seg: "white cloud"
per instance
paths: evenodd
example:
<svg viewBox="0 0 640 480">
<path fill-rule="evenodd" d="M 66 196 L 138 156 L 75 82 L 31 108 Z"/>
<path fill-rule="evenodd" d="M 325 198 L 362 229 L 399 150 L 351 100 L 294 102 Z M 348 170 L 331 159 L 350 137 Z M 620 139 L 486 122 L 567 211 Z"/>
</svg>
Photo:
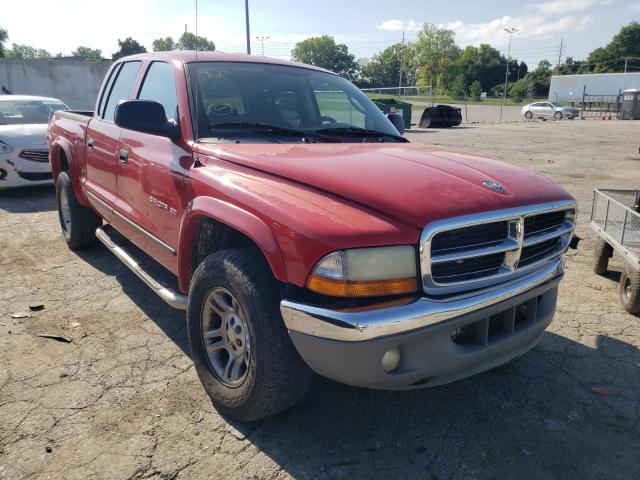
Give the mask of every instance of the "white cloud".
<svg viewBox="0 0 640 480">
<path fill-rule="evenodd" d="M 639 2 L 637 3 L 636 3 L 629 5 L 629 9 L 635 12 L 640 12 L 640 2 Z"/>
<path fill-rule="evenodd" d="M 403 31 L 401 30 L 412 31 L 419 30 L 422 24 L 416 22 L 412 20 L 405 22 L 395 19 L 389 19 L 391 20 L 386 20 L 377 26 L 378 30 L 393 31 Z"/>
<path fill-rule="evenodd" d="M 542 15 L 517 17 L 505 16 L 486 22 L 474 24 L 461 21 L 449 22 L 441 26 L 451 29 L 456 33 L 456 42 L 462 45 L 477 45 L 481 43 L 489 43 L 495 46 L 506 45 L 509 39 L 503 29 L 514 27 L 519 30 L 514 35 L 514 42 L 518 39 L 541 39 L 571 31 L 583 31 L 592 23 L 593 17 L 589 15 L 579 18 L 572 16 L 568 16 L 552 21 Z"/>
<path fill-rule="evenodd" d="M 607 5 L 611 3 L 611 0 L 553 0 L 531 5 L 532 8 L 545 15 L 560 15 L 570 13 L 583 11 L 593 6 L 602 5 Z"/>
</svg>

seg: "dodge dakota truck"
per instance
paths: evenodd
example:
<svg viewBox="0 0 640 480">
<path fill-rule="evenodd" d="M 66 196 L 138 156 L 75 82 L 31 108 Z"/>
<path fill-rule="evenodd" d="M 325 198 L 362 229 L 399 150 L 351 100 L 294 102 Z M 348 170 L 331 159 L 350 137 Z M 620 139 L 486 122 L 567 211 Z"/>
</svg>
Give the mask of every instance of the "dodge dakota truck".
<svg viewBox="0 0 640 480">
<path fill-rule="evenodd" d="M 502 162 L 438 147 L 411 143 L 398 134 L 391 121 L 354 85 L 334 73 L 312 66 L 261 57 L 215 53 L 175 52 L 133 55 L 114 62 L 104 81 L 93 112 L 55 112 L 47 128 L 51 167 L 56 184 L 59 216 L 64 239 L 73 251 L 101 242 L 172 308 L 185 309 L 191 353 L 198 375 L 216 407 L 230 416 L 251 422 L 294 405 L 305 393 L 313 372 L 349 385 L 380 389 L 414 389 L 444 384 L 493 368 L 529 351 L 539 341 L 554 314 L 559 283 L 563 275 L 563 254 L 571 242 L 577 214 L 576 202 L 565 190 L 545 178 Z"/>
</svg>

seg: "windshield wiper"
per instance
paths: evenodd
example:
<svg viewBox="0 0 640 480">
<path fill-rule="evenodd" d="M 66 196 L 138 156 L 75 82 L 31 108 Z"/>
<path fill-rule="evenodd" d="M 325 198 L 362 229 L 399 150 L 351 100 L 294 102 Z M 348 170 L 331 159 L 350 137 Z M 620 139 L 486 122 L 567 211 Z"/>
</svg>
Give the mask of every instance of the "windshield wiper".
<svg viewBox="0 0 640 480">
<path fill-rule="evenodd" d="M 210 131 L 239 129 L 244 130 L 253 130 L 278 135 L 296 136 L 304 139 L 308 138 L 327 142 L 336 143 L 341 141 L 335 138 L 329 137 L 318 133 L 273 125 L 272 124 L 256 122 L 227 122 L 225 123 L 213 123 L 209 125 Z"/>
<path fill-rule="evenodd" d="M 360 127 L 353 126 L 349 127 L 329 127 L 316 130 L 316 132 L 334 135 L 342 135 L 352 137 L 377 138 L 383 139 L 384 138 L 389 138 L 399 142 L 408 142 L 408 140 L 401 136 L 375 130 L 362 128 Z"/>
</svg>

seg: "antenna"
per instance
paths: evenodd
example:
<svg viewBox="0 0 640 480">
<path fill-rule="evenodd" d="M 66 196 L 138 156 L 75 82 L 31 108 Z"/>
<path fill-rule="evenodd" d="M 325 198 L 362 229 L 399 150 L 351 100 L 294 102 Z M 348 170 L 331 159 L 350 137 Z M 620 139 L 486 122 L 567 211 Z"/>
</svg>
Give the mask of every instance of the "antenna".
<svg viewBox="0 0 640 480">
<path fill-rule="evenodd" d="M 198 18 L 198 0 L 195 0 L 195 62 L 196 64 L 194 69 L 195 71 L 195 91 L 194 106 L 197 113 L 199 106 L 198 87 L 199 83 L 198 74 Z M 199 119 L 200 115 L 196 113 L 196 132 L 199 137 Z"/>
</svg>

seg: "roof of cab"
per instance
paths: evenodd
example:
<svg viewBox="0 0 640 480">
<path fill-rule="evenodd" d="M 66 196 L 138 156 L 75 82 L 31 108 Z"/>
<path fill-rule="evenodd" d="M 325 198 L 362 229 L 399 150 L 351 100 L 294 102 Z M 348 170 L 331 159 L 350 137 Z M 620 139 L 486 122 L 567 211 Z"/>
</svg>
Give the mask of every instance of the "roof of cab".
<svg viewBox="0 0 640 480">
<path fill-rule="evenodd" d="M 7 94 L 9 95 L 0 95 L 0 101 L 37 101 L 56 102 L 63 103 L 62 101 L 56 98 L 48 97 L 36 96 Z"/>
<path fill-rule="evenodd" d="M 229 53 L 205 51 L 187 51 L 177 50 L 175 51 L 146 53 L 133 55 L 119 59 L 120 61 L 125 60 L 176 60 L 184 63 L 203 62 L 236 62 L 263 63 L 297 67 L 310 69 L 335 74 L 334 72 L 315 66 L 297 62 L 256 55 L 250 55 L 238 53 Z"/>
</svg>

